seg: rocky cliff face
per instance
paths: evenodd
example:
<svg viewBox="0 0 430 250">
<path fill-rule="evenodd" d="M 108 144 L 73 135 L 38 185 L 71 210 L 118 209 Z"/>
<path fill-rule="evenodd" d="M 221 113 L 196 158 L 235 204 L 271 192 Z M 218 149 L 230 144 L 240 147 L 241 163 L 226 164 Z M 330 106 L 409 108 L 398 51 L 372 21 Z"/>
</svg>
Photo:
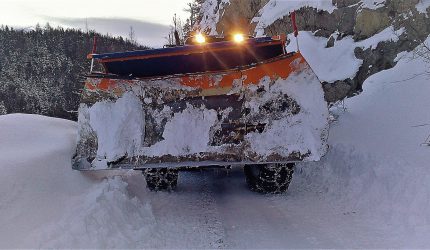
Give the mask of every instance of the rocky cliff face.
<svg viewBox="0 0 430 250">
<path fill-rule="evenodd" d="M 396 64 L 396 58 L 401 52 L 413 50 L 427 38 L 430 32 L 430 0 L 306 0 L 298 1 L 276 0 L 206 0 L 201 8 L 202 20 L 199 28 L 213 34 L 225 34 L 240 31 L 254 35 L 272 35 L 292 32 L 292 28 L 289 15 L 291 11 L 296 11 L 299 30 L 312 32 L 313 37 L 326 39 L 325 46 L 320 50 L 335 48 L 345 39 L 351 39 L 350 47 L 351 53 L 361 63 L 354 75 L 347 77 L 340 75 L 338 80 L 332 79 L 323 82 L 327 101 L 334 102 L 361 91 L 363 82 L 371 75 L 383 70 L 391 68 Z M 373 42 L 372 46 L 362 46 Z M 339 67 L 349 67 L 349 65 L 339 65 Z M 395 37 L 389 35 L 390 30 Z M 319 65 L 310 65 L 317 68 Z M 328 61 L 334 58 L 327 58 Z"/>
</svg>

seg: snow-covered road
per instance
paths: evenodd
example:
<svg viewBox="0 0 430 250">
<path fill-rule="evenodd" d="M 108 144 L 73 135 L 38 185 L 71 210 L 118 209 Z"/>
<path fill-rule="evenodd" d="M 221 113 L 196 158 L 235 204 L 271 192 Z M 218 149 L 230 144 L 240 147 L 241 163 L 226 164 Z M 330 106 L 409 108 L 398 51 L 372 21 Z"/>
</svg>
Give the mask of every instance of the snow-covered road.
<svg viewBox="0 0 430 250">
<path fill-rule="evenodd" d="M 183 173 L 178 190 L 174 193 L 167 194 L 149 193 L 142 192 L 140 198 L 150 200 L 157 224 L 148 238 L 151 240 L 146 247 L 155 247 L 170 248 L 174 247 L 185 248 L 195 247 L 202 248 L 309 248 L 343 248 L 347 247 L 356 248 L 382 248 L 425 247 L 430 244 L 424 233 L 430 232 L 428 224 L 420 234 L 416 234 L 418 230 L 414 230 L 406 225 L 393 225 L 392 221 L 350 208 L 351 204 L 343 204 L 344 200 L 335 201 L 330 199 L 326 200 L 323 194 L 318 194 L 311 190 L 303 190 L 300 181 L 294 181 L 289 194 L 272 196 L 268 195 L 259 195 L 248 191 L 241 170 L 237 169 L 229 171 L 220 171 L 214 170 Z"/>
</svg>

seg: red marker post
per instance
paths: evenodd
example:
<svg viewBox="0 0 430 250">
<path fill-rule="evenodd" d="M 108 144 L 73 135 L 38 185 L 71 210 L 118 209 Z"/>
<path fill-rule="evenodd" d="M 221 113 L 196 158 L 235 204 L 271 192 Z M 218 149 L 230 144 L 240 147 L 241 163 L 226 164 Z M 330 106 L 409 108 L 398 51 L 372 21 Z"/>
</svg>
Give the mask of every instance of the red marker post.
<svg viewBox="0 0 430 250">
<path fill-rule="evenodd" d="M 300 51 L 299 47 L 298 36 L 298 30 L 296 22 L 296 15 L 295 11 L 293 11 L 290 16 L 291 16 L 292 25 L 294 30 L 294 35 L 296 38 L 297 47 L 297 51 Z"/>
</svg>

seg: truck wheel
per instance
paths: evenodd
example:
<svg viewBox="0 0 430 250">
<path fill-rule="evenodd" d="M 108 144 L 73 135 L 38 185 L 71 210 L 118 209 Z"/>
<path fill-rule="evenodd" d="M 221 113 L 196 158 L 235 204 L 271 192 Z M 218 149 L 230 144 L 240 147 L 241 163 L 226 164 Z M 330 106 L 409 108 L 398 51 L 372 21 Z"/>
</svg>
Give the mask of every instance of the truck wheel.
<svg viewBox="0 0 430 250">
<path fill-rule="evenodd" d="M 289 163 L 285 164 L 271 164 L 249 165 L 244 166 L 244 172 L 246 177 L 246 181 L 251 190 L 256 192 L 265 193 L 277 194 L 281 193 L 286 192 L 288 188 L 291 181 L 294 170 L 294 163 Z"/>
<path fill-rule="evenodd" d="M 151 191 L 164 191 L 168 190 L 169 191 L 175 189 L 177 185 L 178 176 L 179 174 L 177 169 L 159 168 L 149 168 L 151 169 L 147 169 L 143 170 L 143 176 L 144 174 L 146 180 L 147 186 Z"/>
</svg>

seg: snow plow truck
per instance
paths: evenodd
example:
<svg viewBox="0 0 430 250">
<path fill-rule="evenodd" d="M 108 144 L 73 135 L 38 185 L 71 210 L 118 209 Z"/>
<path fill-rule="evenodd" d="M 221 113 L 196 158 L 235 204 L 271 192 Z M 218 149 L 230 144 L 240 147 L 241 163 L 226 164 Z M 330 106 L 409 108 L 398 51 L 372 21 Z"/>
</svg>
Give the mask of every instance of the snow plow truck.
<svg viewBox="0 0 430 250">
<path fill-rule="evenodd" d="M 253 38 L 239 34 L 223 37 L 198 34 L 187 39 L 184 45 L 159 49 L 88 55 L 89 59 L 95 60 L 102 64 L 105 72 L 92 72 L 87 76 L 82 93 L 78 116 L 78 145 L 73 161 L 73 168 L 82 171 L 108 169 L 132 169 L 142 171 L 146 179 L 147 187 L 152 190 L 169 190 L 176 187 L 179 171 L 188 168 L 227 167 L 243 167 L 248 185 L 252 190 L 265 193 L 280 193 L 286 191 L 291 180 L 295 163 L 306 161 L 318 161 L 327 152 L 328 122 L 328 110 L 321 83 L 300 52 L 286 52 L 286 36 Z"/>
</svg>

